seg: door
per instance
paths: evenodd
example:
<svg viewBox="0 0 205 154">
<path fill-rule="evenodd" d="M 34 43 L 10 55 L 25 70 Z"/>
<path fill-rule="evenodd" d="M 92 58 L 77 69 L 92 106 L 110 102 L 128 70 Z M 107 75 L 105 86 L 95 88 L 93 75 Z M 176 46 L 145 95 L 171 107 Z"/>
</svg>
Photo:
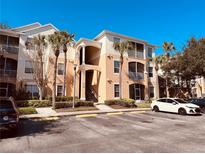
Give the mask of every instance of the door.
<svg viewBox="0 0 205 154">
<path fill-rule="evenodd" d="M 178 106 L 177 108 L 178 105 L 174 100 L 170 99 L 166 99 L 166 104 L 165 111 L 170 112 L 177 113 L 178 111 Z"/>
</svg>

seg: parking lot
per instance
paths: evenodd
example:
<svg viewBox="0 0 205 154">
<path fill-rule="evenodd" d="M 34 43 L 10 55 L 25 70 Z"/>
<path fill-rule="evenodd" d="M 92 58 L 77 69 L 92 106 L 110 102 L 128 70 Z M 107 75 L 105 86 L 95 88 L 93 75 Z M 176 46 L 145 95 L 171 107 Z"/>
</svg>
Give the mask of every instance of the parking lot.
<svg viewBox="0 0 205 154">
<path fill-rule="evenodd" d="M 101 114 L 94 117 L 87 117 L 82 118 L 78 117 L 66 117 L 51 121 L 45 120 L 22 120 L 20 124 L 19 131 L 16 133 L 2 132 L 0 143 L 1 145 L 0 152 L 188 152 L 205 152 L 204 143 L 205 145 L 205 115 L 197 116 L 182 116 L 175 114 L 147 111 L 143 113 L 139 112 L 135 112 L 112 115 Z"/>
</svg>

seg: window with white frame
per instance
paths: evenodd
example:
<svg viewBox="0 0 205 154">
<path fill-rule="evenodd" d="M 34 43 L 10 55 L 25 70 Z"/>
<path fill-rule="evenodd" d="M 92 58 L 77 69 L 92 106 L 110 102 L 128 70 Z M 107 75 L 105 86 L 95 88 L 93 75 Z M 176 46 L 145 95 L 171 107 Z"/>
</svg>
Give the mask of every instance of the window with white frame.
<svg viewBox="0 0 205 154">
<path fill-rule="evenodd" d="M 154 87 L 149 87 L 149 97 L 152 98 L 154 97 Z"/>
<path fill-rule="evenodd" d="M 27 84 L 26 86 L 25 84 L 25 88 L 26 92 L 29 92 L 30 93 L 32 97 L 38 97 L 39 95 L 39 93 L 37 85 L 31 85 Z"/>
<path fill-rule="evenodd" d="M 120 67 L 120 61 L 114 60 L 114 73 L 119 73 Z"/>
<path fill-rule="evenodd" d="M 33 66 L 31 61 L 27 60 L 25 62 L 25 73 L 33 73 Z"/>
<path fill-rule="evenodd" d="M 148 58 L 152 58 L 152 48 L 150 47 L 148 47 Z"/>
<path fill-rule="evenodd" d="M 120 38 L 116 37 L 113 37 L 113 42 L 114 44 L 120 42 Z"/>
<path fill-rule="evenodd" d="M 63 85 L 57 85 L 57 96 L 63 96 Z"/>
<path fill-rule="evenodd" d="M 63 75 L 64 73 L 64 64 L 62 63 L 58 63 L 58 75 Z"/>
<path fill-rule="evenodd" d="M 120 93 L 120 89 L 119 84 L 114 84 L 114 95 L 115 99 L 117 97 L 119 97 Z"/>
<path fill-rule="evenodd" d="M 148 67 L 148 69 L 149 77 L 153 77 L 153 67 Z"/>
</svg>

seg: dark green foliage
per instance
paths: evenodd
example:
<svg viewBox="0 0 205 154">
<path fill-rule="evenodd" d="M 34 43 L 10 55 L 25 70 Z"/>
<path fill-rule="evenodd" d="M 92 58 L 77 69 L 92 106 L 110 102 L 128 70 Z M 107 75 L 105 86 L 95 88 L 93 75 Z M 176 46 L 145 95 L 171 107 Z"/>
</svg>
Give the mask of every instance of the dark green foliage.
<svg viewBox="0 0 205 154">
<path fill-rule="evenodd" d="M 65 108 L 69 108 L 73 106 L 73 102 L 71 101 L 66 101 L 62 102 L 56 102 L 55 107 L 56 105 L 56 109 Z M 90 107 L 94 106 L 94 102 L 90 101 L 81 101 L 79 100 L 75 102 L 75 107 L 86 106 L 88 107 L 89 105 Z"/>
<path fill-rule="evenodd" d="M 73 97 L 71 96 L 56 96 L 56 102 L 69 101 L 73 101 Z M 52 101 L 52 97 L 50 96 L 45 98 L 47 100 L 48 100 Z M 78 101 L 79 101 L 78 97 L 76 97 L 75 100 Z"/>
<path fill-rule="evenodd" d="M 135 102 L 135 100 L 131 99 L 114 99 L 110 100 L 106 100 L 104 101 L 106 105 L 118 105 L 126 107 L 136 107 Z"/>
<path fill-rule="evenodd" d="M 19 101 L 16 101 L 17 106 L 20 107 L 48 107 L 52 105 L 51 101 L 47 100 L 23 100 Z"/>
<path fill-rule="evenodd" d="M 33 107 L 21 107 L 23 108 L 18 108 L 19 113 L 22 114 L 37 114 L 37 112 L 35 108 Z"/>
</svg>

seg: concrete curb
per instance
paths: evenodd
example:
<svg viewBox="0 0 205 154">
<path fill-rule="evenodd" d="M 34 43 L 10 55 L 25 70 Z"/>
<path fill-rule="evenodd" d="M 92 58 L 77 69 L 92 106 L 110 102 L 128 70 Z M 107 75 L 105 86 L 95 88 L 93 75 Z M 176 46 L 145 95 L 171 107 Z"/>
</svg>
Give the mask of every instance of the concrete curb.
<svg viewBox="0 0 205 154">
<path fill-rule="evenodd" d="M 84 111 L 68 112 L 62 112 L 50 115 L 42 114 L 36 114 L 26 115 L 22 115 L 21 114 L 20 119 L 38 119 L 52 117 L 58 117 L 73 116 L 81 115 L 86 114 L 104 114 L 109 113 L 124 112 L 142 111 L 151 111 L 151 108 L 140 108 L 136 109 L 118 109 L 111 111 L 102 111 L 98 110 L 94 111 Z"/>
</svg>

